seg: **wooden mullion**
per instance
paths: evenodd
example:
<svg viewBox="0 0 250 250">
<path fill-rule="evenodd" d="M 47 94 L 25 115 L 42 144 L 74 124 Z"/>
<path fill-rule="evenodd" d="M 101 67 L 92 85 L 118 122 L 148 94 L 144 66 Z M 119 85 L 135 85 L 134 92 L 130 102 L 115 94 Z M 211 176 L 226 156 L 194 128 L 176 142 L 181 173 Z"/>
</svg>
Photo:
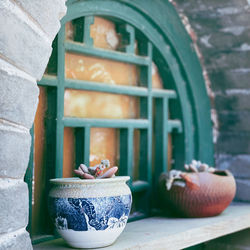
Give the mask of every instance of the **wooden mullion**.
<svg viewBox="0 0 250 250">
<path fill-rule="evenodd" d="M 166 168 L 167 160 L 167 120 L 166 103 L 165 99 L 160 98 L 156 98 L 155 101 L 156 109 L 155 130 L 155 180 L 156 186 L 159 177 L 162 172 L 165 172 Z"/>
<path fill-rule="evenodd" d="M 148 94 L 148 89 L 143 87 L 137 87 L 113 85 L 109 85 L 104 83 L 87 81 L 80 80 L 66 79 L 64 83 L 65 88 L 69 88 L 79 90 L 87 90 L 94 91 L 111 93 L 118 94 L 122 94 L 136 96 L 147 96 Z"/>
<path fill-rule="evenodd" d="M 133 158 L 134 160 L 133 154 L 134 156 L 133 147 L 134 129 L 130 127 L 129 128 L 120 130 L 120 166 L 119 175 L 126 175 L 130 176 L 130 185 L 133 181 L 133 177 L 132 175 L 133 169 Z"/>
<path fill-rule="evenodd" d="M 47 104 L 48 108 L 46 113 L 45 120 L 46 153 L 45 160 L 46 158 L 45 170 L 44 168 L 46 178 L 45 181 L 45 193 L 48 194 L 50 189 L 50 184 L 49 180 L 56 177 L 55 176 L 56 168 L 55 170 L 56 148 L 56 129 L 57 107 L 56 105 L 57 101 L 57 88 L 53 87 L 47 87 Z M 52 221 L 48 220 L 44 220 L 44 228 L 46 228 L 46 234 L 53 234 L 53 225 Z M 45 198 L 43 205 L 44 203 L 43 210 L 43 215 L 45 218 L 49 218 L 49 212 L 47 207 L 48 201 L 48 196 L 43 197 L 44 200 Z"/>
<path fill-rule="evenodd" d="M 83 127 L 87 126 L 96 127 L 115 128 L 126 128 L 129 126 L 135 128 L 148 128 L 149 124 L 149 121 L 145 119 L 109 119 L 89 118 L 84 118 L 68 117 L 64 117 L 63 120 L 64 126 L 69 127 Z"/>
<path fill-rule="evenodd" d="M 57 99 L 57 114 L 56 135 L 56 164 L 55 177 L 60 179 L 63 175 L 63 158 L 64 130 L 64 126 L 62 121 L 64 113 L 64 88 L 65 66 L 65 53 L 63 43 L 65 39 L 65 26 L 64 24 L 61 28 L 60 32 L 58 34 L 58 78 Z"/>
<path fill-rule="evenodd" d="M 152 186 L 152 132 L 153 134 L 152 129 L 153 117 L 152 113 L 153 111 L 152 107 L 153 103 L 152 96 L 152 45 L 149 41 L 147 44 L 147 55 L 150 59 L 150 63 L 151 62 L 147 68 L 147 86 L 149 91 L 148 100 L 148 115 L 149 125 L 147 137 L 148 142 L 147 147 L 148 145 L 147 152 L 148 150 L 147 155 L 148 160 L 147 165 L 147 180 Z"/>
<path fill-rule="evenodd" d="M 76 169 L 82 163 L 84 163 L 84 128 L 75 128 L 75 156 L 76 162 L 75 160 L 76 165 Z"/>
<path fill-rule="evenodd" d="M 93 46 L 93 40 L 90 35 L 90 28 L 92 27 L 90 27 L 94 22 L 94 16 L 86 16 L 84 19 L 84 26 L 83 39 L 83 43 L 87 46 Z"/>
<path fill-rule="evenodd" d="M 89 162 L 90 148 L 90 126 L 85 126 L 84 131 L 84 163 L 88 166 L 89 166 Z"/>
<path fill-rule="evenodd" d="M 40 86 L 49 87 L 57 87 L 58 83 L 57 77 L 56 76 L 44 75 L 42 79 L 40 81 L 39 80 L 37 84 Z"/>
<path fill-rule="evenodd" d="M 129 54 L 124 53 L 116 51 L 109 51 L 104 49 L 98 48 L 90 47 L 86 45 L 74 42 L 68 41 L 64 41 L 64 46 L 67 52 L 71 52 L 81 54 L 87 55 L 100 58 L 109 59 L 115 61 L 116 61 L 138 65 L 148 65 L 150 62 L 149 58 L 147 57 L 140 56 Z"/>
</svg>

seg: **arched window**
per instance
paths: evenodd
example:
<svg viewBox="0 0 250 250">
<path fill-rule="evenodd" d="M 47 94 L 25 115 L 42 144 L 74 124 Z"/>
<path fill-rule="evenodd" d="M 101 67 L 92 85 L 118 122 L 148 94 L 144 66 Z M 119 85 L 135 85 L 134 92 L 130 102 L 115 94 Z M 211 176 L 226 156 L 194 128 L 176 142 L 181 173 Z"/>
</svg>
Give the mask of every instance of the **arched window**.
<svg viewBox="0 0 250 250">
<path fill-rule="evenodd" d="M 53 228 L 49 221 L 43 219 L 46 214 L 46 198 L 49 188 L 48 179 L 58 177 L 69 177 L 73 175 L 73 169 L 83 162 L 87 165 L 95 165 L 105 158 L 110 159 L 112 165 L 119 165 L 119 175 L 131 175 L 130 185 L 134 200 L 130 220 L 139 219 L 149 216 L 152 207 L 157 206 L 154 199 L 159 175 L 171 168 L 182 168 L 185 162 L 189 162 L 195 158 L 208 163 L 212 162 L 212 147 L 211 124 L 209 114 L 209 103 L 201 73 L 201 68 L 185 32 L 172 6 L 164 1 L 132 1 L 93 0 L 91 1 L 67 1 L 68 11 L 62 22 L 62 26 L 53 44 L 53 51 L 43 79 L 39 82 L 40 94 L 39 105 L 34 125 L 34 160 L 30 159 L 30 165 L 26 175 L 30 190 L 31 210 L 29 227 L 34 236 L 42 234 L 53 234 Z"/>
</svg>

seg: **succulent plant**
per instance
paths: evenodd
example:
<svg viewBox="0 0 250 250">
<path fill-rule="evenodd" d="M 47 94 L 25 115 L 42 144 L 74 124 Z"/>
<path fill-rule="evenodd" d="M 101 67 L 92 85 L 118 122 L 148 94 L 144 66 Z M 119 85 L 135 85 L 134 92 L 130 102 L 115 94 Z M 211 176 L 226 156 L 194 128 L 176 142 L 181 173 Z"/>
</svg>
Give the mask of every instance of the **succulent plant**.
<svg viewBox="0 0 250 250">
<path fill-rule="evenodd" d="M 199 161 L 193 160 L 192 161 L 190 164 L 185 164 L 184 166 L 187 171 L 190 172 L 198 173 L 199 172 L 205 172 L 214 173 L 216 169 L 206 164 Z M 166 186 L 167 190 L 170 190 L 174 181 L 177 180 L 184 180 L 188 183 L 187 184 L 191 183 L 187 174 L 187 173 L 177 170 L 171 170 L 167 175 Z M 192 187 L 195 188 L 195 187 L 196 186 Z M 182 183 L 181 181 L 180 183 Z"/>
<path fill-rule="evenodd" d="M 80 164 L 80 166 L 75 170 L 74 171 L 80 178 L 85 179 L 96 179 L 109 178 L 114 176 L 118 169 L 118 167 L 116 166 L 111 167 L 110 165 L 110 161 L 106 159 L 105 160 L 101 160 L 101 163 L 91 167 L 91 166 L 88 167 L 84 164 Z"/>
</svg>

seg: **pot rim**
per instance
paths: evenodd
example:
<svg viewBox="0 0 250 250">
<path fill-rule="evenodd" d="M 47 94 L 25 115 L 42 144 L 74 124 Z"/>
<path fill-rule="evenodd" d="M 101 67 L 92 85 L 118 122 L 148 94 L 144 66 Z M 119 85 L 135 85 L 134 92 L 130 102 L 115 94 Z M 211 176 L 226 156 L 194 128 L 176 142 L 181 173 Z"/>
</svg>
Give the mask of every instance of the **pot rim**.
<svg viewBox="0 0 250 250">
<path fill-rule="evenodd" d="M 130 178 L 130 176 L 116 176 L 111 178 L 95 179 L 81 179 L 78 177 L 64 178 L 60 178 L 50 179 L 50 183 L 58 185 L 76 184 L 84 185 L 102 183 L 108 183 L 121 182 L 125 182 L 129 180 Z"/>
</svg>

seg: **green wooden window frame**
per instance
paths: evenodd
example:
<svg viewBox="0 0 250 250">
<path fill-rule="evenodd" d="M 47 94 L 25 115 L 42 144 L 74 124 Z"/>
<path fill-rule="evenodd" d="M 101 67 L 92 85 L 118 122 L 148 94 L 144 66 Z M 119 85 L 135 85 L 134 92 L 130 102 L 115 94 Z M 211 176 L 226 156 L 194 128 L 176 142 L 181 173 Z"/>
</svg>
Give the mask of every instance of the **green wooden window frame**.
<svg viewBox="0 0 250 250">
<path fill-rule="evenodd" d="M 140 129 L 140 140 L 139 181 L 134 182 L 132 178 L 129 184 L 133 193 L 137 193 L 140 197 L 141 203 L 141 209 L 137 216 L 131 218 L 131 220 L 143 218 L 149 216 L 152 205 L 152 198 L 156 190 L 156 184 L 160 173 L 167 171 L 167 140 L 169 132 L 173 134 L 173 167 L 177 169 L 182 168 L 184 163 L 188 163 L 193 159 L 198 159 L 209 164 L 213 163 L 212 131 L 209 100 L 206 91 L 201 67 L 193 48 L 192 43 L 172 5 L 163 0 L 150 1 L 130 0 L 99 0 L 83 1 L 67 0 L 68 10 L 66 15 L 61 22 L 61 28 L 53 44 L 52 65 L 56 65 L 57 76 L 45 75 L 38 85 L 47 87 L 49 105 L 46 123 L 46 135 L 48 139 L 47 144 L 49 155 L 46 160 L 47 170 L 47 184 L 45 188 L 49 189 L 48 179 L 53 178 L 61 178 L 63 171 L 63 141 L 64 127 L 71 127 L 76 129 L 76 164 L 83 162 L 88 165 L 89 161 L 90 137 L 90 127 L 106 127 L 120 129 L 120 175 L 128 175 L 132 177 L 133 166 L 133 137 L 135 129 Z M 140 97 L 140 119 L 92 119 L 69 117 L 64 117 L 64 92 L 65 88 L 122 94 Z M 71 52 L 128 63 L 140 66 L 142 70 L 141 77 L 141 86 L 136 87 L 124 86 L 110 86 L 102 83 L 65 79 L 65 52 Z M 118 19 L 124 22 L 126 31 L 129 35 L 130 40 L 124 52 L 110 51 L 93 47 L 89 32 L 94 16 L 110 17 Z M 81 43 L 65 40 L 65 23 L 84 16 L 84 30 Z M 164 83 L 171 88 L 162 90 L 152 89 L 152 60 L 157 64 Z M 143 56 L 135 54 L 134 42 L 136 29 L 141 31 L 146 38 L 143 50 Z M 33 148 L 30 155 L 30 162 L 26 174 L 25 179 L 29 186 L 30 202 L 30 221 L 32 204 Z M 152 139 L 153 119 L 152 115 L 153 99 L 156 109 L 157 121 L 154 126 L 155 130 L 155 163 L 154 176 L 152 176 Z M 169 109 L 171 114 L 171 119 L 169 119 Z M 43 238 L 50 239 L 51 235 Z M 53 233 L 51 225 L 49 231 Z M 35 243 L 40 242 L 39 238 Z"/>
</svg>

